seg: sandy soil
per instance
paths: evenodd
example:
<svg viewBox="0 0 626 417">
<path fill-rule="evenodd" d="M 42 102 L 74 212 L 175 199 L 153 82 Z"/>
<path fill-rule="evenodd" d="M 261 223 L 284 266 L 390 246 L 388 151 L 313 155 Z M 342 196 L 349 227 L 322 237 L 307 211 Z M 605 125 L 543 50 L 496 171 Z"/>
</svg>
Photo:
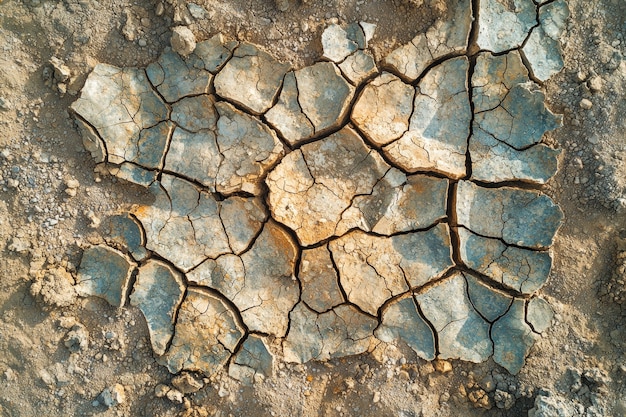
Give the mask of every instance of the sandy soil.
<svg viewBox="0 0 626 417">
<path fill-rule="evenodd" d="M 234 39 L 254 41 L 281 59 L 302 67 L 321 55 L 320 33 L 329 22 L 367 21 L 379 24 L 372 48 L 377 59 L 427 27 L 445 8 L 445 2 L 407 0 L 278 2 L 239 0 L 198 0 L 208 13 L 201 22 L 188 15 L 184 1 L 116 0 L 0 0 L 0 312 L 0 416 L 122 415 L 311 416 L 355 415 L 398 416 L 526 416 L 536 396 L 548 394 L 573 406 L 577 415 L 626 416 L 626 305 L 614 302 L 615 291 L 624 291 L 625 275 L 616 270 L 617 244 L 626 237 L 626 60 L 626 4 L 621 0 L 569 1 L 571 16 L 564 42 L 565 69 L 545 85 L 551 109 L 564 115 L 564 128 L 549 134 L 549 140 L 562 150 L 559 173 L 545 189 L 561 206 L 567 218 L 555 241 L 553 274 L 542 292 L 557 312 L 555 322 L 535 345 L 521 374 L 512 376 L 491 361 L 479 365 L 453 361 L 451 372 L 442 372 L 444 364 L 421 361 L 408 348 L 389 349 L 343 360 L 297 366 L 280 363 L 274 377 L 249 388 L 221 373 L 205 381 L 205 388 L 181 398 L 155 395 L 158 384 L 171 385 L 171 375 L 153 359 L 144 318 L 132 307 L 117 311 L 101 300 L 32 296 L 31 282 L 47 270 L 48 280 L 62 290 L 79 264 L 82 249 L 104 239 L 92 223 L 150 197 L 140 188 L 94 172 L 95 166 L 66 110 L 96 61 L 121 66 L 143 66 L 154 60 L 169 42 L 170 27 L 186 19 L 199 40 L 220 32 Z M 73 75 L 63 95 L 45 79 L 53 56 L 65 61 Z M 114 384 L 122 384 L 125 400 L 108 409 L 99 394 Z M 74 178 L 79 182 L 75 197 L 64 191 Z M 580 106 L 582 98 L 593 103 L 589 110 Z M 81 350 L 75 343 L 88 342 Z"/>
</svg>

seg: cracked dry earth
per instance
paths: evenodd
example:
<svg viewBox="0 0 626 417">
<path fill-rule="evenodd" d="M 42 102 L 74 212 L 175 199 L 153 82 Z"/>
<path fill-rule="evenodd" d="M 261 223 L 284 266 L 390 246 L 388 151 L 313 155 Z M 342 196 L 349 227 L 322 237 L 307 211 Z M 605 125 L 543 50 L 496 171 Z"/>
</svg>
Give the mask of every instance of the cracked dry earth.
<svg viewBox="0 0 626 417">
<path fill-rule="evenodd" d="M 71 108 L 86 145 L 102 171 L 148 188 L 155 201 L 108 219 L 109 244 L 86 248 L 79 266 L 76 289 L 80 295 L 101 297 L 117 308 L 128 302 L 141 310 L 148 326 L 153 353 L 170 372 L 195 371 L 210 377 L 227 365 L 229 375 L 246 383 L 272 376 L 275 353 L 288 362 L 323 361 L 372 351 L 380 344 L 405 343 L 422 359 L 457 359 L 479 363 L 491 358 L 514 375 L 520 371 L 533 344 L 554 318 L 549 303 L 536 294 L 548 279 L 552 262 L 550 247 L 564 216 L 559 207 L 539 190 L 557 171 L 558 151 L 542 142 L 543 134 L 562 125 L 561 118 L 546 108 L 541 84 L 563 67 L 559 40 L 569 13 L 564 0 L 543 2 L 519 1 L 514 11 L 498 1 L 481 1 L 473 19 L 470 1 L 450 2 L 448 15 L 377 63 L 367 48 L 377 26 L 365 22 L 330 26 L 322 33 L 323 58 L 311 65 L 294 69 L 250 43 L 233 41 L 221 35 L 174 50 L 168 49 L 144 69 L 97 64 Z"/>
</svg>

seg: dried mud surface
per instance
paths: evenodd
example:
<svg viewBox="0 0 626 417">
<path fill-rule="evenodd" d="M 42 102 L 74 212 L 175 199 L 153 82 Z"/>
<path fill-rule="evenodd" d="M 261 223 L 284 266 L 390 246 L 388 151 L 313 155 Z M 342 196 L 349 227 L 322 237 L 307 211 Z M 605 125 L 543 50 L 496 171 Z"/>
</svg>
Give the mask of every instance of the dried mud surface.
<svg viewBox="0 0 626 417">
<path fill-rule="evenodd" d="M 306 416 L 359 415 L 446 416 L 461 415 L 526 416 L 539 395 L 568 415 L 626 415 L 626 320 L 624 255 L 626 234 L 626 152 L 624 88 L 626 84 L 625 37 L 626 6 L 618 0 L 604 0 L 594 3 L 572 0 L 563 44 L 565 68 L 544 85 L 551 110 L 564 115 L 564 127 L 545 136 L 552 145 L 562 149 L 559 173 L 543 188 L 565 212 L 565 222 L 555 240 L 553 271 L 542 293 L 556 311 L 554 323 L 535 344 L 521 372 L 513 377 L 491 360 L 481 364 L 421 360 L 406 346 L 374 350 L 371 354 L 303 365 L 278 363 L 274 376 L 247 386 L 229 377 L 226 371 L 203 380 L 190 374 L 186 380 L 176 379 L 154 359 L 145 321 L 137 308 L 130 306 L 117 310 L 98 298 L 78 298 L 70 285 L 84 248 L 103 242 L 108 233 L 97 227 L 110 213 L 123 212 L 132 203 L 151 204 L 151 196 L 142 188 L 97 172 L 67 110 L 97 61 L 119 66 L 145 66 L 155 60 L 169 42 L 171 27 L 186 19 L 200 41 L 220 32 L 233 39 L 255 43 L 296 68 L 311 64 L 322 55 L 320 34 L 329 24 L 365 21 L 379 24 L 371 48 L 377 61 L 427 27 L 447 9 L 444 1 L 303 2 L 200 1 L 209 19 L 195 21 L 185 2 L 72 0 L 5 2 L 0 2 L 0 98 L 0 330 L 0 414 L 9 416 L 56 415 L 220 415 L 291 415 Z M 72 72 L 65 95 L 46 80 L 52 56 L 61 59 Z M 34 277 L 46 285 L 32 288 Z"/>
</svg>

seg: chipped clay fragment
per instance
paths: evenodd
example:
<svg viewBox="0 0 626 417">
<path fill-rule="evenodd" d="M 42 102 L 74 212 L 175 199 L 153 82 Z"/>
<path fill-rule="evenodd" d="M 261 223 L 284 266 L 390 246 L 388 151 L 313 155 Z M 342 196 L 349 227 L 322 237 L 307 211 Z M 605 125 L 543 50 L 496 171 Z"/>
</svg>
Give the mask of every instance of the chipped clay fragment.
<svg viewBox="0 0 626 417">
<path fill-rule="evenodd" d="M 244 329 L 239 322 L 237 316 L 224 301 L 209 291 L 197 288 L 189 288 L 179 311 L 175 329 L 174 337 L 168 350 L 158 361 L 163 364 L 173 373 L 177 373 L 183 370 L 202 372 L 206 375 L 211 375 L 219 371 L 229 358 L 244 334 Z"/>
<path fill-rule="evenodd" d="M 558 43 L 569 13 L 563 0 L 537 6 L 530 0 L 480 1 L 478 50 L 467 51 L 472 15 L 470 0 L 453 0 L 429 29 L 382 59 L 382 74 L 367 46 L 376 26 L 365 22 L 330 26 L 322 34 L 323 59 L 295 71 L 252 44 L 229 40 L 220 34 L 192 46 L 191 38 L 177 46 L 178 53 L 169 48 L 145 70 L 97 64 L 72 109 L 85 146 L 103 172 L 146 187 L 155 199 L 152 204 L 133 207 L 132 214 L 113 216 L 104 225 L 105 241 L 124 253 L 100 244 L 84 251 L 76 286 L 78 294 L 100 296 L 116 306 L 123 306 L 136 264 L 125 252 L 141 263 L 130 299 L 146 319 L 153 351 L 172 373 L 187 371 L 212 376 L 228 363 L 229 375 L 247 385 L 273 375 L 274 358 L 270 346 L 282 346 L 283 359 L 290 362 L 322 361 L 372 351 L 380 342 L 409 347 L 425 360 L 457 358 L 478 363 L 490 357 L 513 373 L 518 373 L 538 334 L 547 329 L 554 314 L 548 303 L 534 295 L 547 281 L 552 263 L 549 249 L 564 215 L 549 196 L 511 184 L 544 184 L 556 173 L 559 151 L 542 144 L 543 134 L 562 125 L 562 119 L 546 109 L 544 92 L 529 78 L 545 80 L 563 66 Z M 473 72 L 468 56 L 477 54 Z"/>
<path fill-rule="evenodd" d="M 268 378 L 273 375 L 274 359 L 273 355 L 269 350 L 264 338 L 252 334 L 247 337 L 238 353 L 234 355 L 229 367 L 228 372 L 230 376 L 250 386 L 255 380 Z"/>
<path fill-rule="evenodd" d="M 382 150 L 392 162 L 408 172 L 418 172 L 431 171 L 441 173 L 455 179 L 463 177 L 466 173 L 466 161 L 467 141 L 470 131 L 471 110 L 469 101 L 467 73 L 469 64 L 466 56 L 448 60 L 430 70 L 417 86 L 413 111 L 409 124 L 409 129 L 397 140 L 385 146 Z"/>
<path fill-rule="evenodd" d="M 164 354 L 168 344 L 173 335 L 176 311 L 183 298 L 185 287 L 182 275 L 168 265 L 161 261 L 150 259 L 140 267 L 132 294 L 130 295 L 131 303 L 142 311 L 147 323 L 153 350 L 159 356 Z"/>
<path fill-rule="evenodd" d="M 214 84 L 217 95 L 241 106 L 255 115 L 265 113 L 271 106 L 281 86 L 284 76 L 290 68 L 289 64 L 281 63 L 265 52 L 261 50 L 256 46 L 248 43 L 242 43 L 235 49 L 232 57 L 215 77 Z"/>
<path fill-rule="evenodd" d="M 107 246 L 101 245 L 90 247 L 83 252 L 83 256 L 78 271 L 76 286 L 77 293 L 82 296 L 94 296 L 102 298 L 115 307 L 123 307 L 125 303 L 131 275 L 136 265 L 124 254 Z"/>
</svg>

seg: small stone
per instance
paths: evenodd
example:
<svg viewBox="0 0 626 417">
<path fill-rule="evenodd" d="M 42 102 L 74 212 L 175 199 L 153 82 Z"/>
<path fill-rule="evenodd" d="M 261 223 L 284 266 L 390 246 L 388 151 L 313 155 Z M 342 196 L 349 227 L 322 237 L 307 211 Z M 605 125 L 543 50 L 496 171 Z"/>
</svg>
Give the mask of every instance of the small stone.
<svg viewBox="0 0 626 417">
<path fill-rule="evenodd" d="M 575 411 L 572 406 L 567 400 L 554 396 L 539 395 L 535 398 L 534 407 L 528 411 L 528 417 L 567 417 L 575 415 Z"/>
<path fill-rule="evenodd" d="M 161 398 L 166 396 L 166 394 L 170 391 L 170 387 L 164 384 L 158 384 L 155 388 L 154 393 L 157 398 Z"/>
<path fill-rule="evenodd" d="M 187 9 L 188 9 L 192 17 L 199 20 L 204 19 L 207 15 L 207 11 L 201 6 L 195 3 L 188 3 L 187 5 Z"/>
<path fill-rule="evenodd" d="M 179 391 L 184 394 L 194 393 L 200 390 L 205 385 L 201 379 L 194 377 L 191 373 L 187 372 L 183 372 L 183 373 L 172 378 L 172 385 Z"/>
<path fill-rule="evenodd" d="M 124 388 L 121 384 L 115 384 L 115 385 L 108 387 L 100 394 L 99 398 L 102 403 L 108 408 L 112 408 L 124 403 L 126 399 Z"/>
<path fill-rule="evenodd" d="M 433 363 L 434 368 L 437 372 L 442 373 L 447 373 L 452 371 L 453 369 L 451 362 L 444 360 L 440 359 L 436 359 Z"/>
<path fill-rule="evenodd" d="M 52 66 L 54 70 L 54 78 L 57 82 L 64 83 L 68 81 L 71 75 L 71 71 L 67 65 L 63 61 L 56 57 L 52 57 L 49 62 Z"/>
<path fill-rule="evenodd" d="M 12 104 L 9 100 L 4 97 L 0 97 L 0 110 L 5 111 L 12 109 Z"/>
<path fill-rule="evenodd" d="M 580 102 L 579 104 L 582 109 L 588 110 L 592 108 L 593 104 L 589 99 L 583 98 Z"/>
<path fill-rule="evenodd" d="M 170 401 L 174 403 L 181 404 L 183 403 L 184 395 L 179 391 L 175 389 L 170 389 L 166 394 L 166 398 Z"/>
<path fill-rule="evenodd" d="M 588 85 L 591 91 L 595 93 L 598 93 L 602 91 L 604 82 L 600 76 L 595 76 L 588 81 Z"/>
<path fill-rule="evenodd" d="M 70 352 L 76 352 L 83 351 L 87 349 L 89 344 L 89 334 L 85 326 L 79 323 L 72 326 L 70 330 L 66 335 L 64 339 L 64 344 Z"/>
<path fill-rule="evenodd" d="M 195 35 L 193 33 L 188 27 L 184 26 L 177 26 L 172 28 L 171 45 L 173 50 L 181 56 L 185 57 L 195 51 L 196 45 Z"/>
</svg>

